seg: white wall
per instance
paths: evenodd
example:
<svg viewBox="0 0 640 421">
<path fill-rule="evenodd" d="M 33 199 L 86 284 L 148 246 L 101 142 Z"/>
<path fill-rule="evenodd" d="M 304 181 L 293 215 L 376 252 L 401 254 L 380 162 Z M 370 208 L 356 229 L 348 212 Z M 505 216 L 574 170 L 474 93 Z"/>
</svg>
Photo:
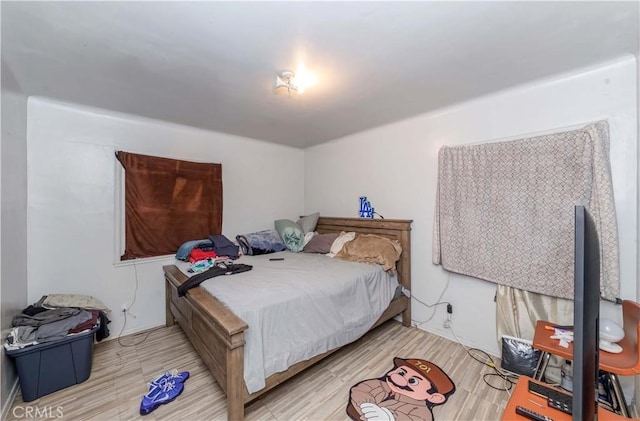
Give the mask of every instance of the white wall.
<svg viewBox="0 0 640 421">
<path fill-rule="evenodd" d="M 27 299 L 27 164 L 26 141 L 27 113 L 27 97 L 21 93 L 11 72 L 3 63 L 2 68 L 1 113 L 2 134 L 1 149 L 1 183 L 0 258 L 1 262 L 0 283 L 0 322 L 2 339 L 6 336 L 11 326 L 12 317 L 26 307 Z M 17 383 L 17 375 L 13 365 L 2 351 L 0 362 L 0 406 L 4 415 L 12 399 L 12 393 Z"/>
<path fill-rule="evenodd" d="M 456 145 L 519 137 L 606 118 L 611 126 L 611 158 L 620 234 L 622 298 L 640 298 L 640 287 L 637 282 L 637 197 L 639 189 L 637 136 L 639 111 L 635 88 L 640 75 L 632 58 L 513 89 L 301 151 L 258 141 L 38 98 L 29 98 L 27 148 L 28 164 L 28 303 L 50 292 L 73 292 L 94 295 L 115 310 L 110 327 L 115 338 L 123 324 L 118 309 L 133 298 L 136 271 L 140 282 L 136 302 L 130 311 L 138 317 L 129 320 L 125 333 L 164 323 L 164 296 L 161 266 L 169 261 L 141 263 L 136 266 L 114 266 L 114 149 L 200 161 L 222 162 L 224 190 L 224 232 L 227 236 L 270 227 L 275 218 L 294 218 L 305 210 L 338 216 L 357 216 L 358 196 L 367 195 L 378 212 L 389 218 L 413 218 L 413 293 L 425 302 L 435 302 L 445 286 L 449 275 L 438 266 L 431 265 L 431 246 L 438 149 L 443 145 Z M 494 284 L 453 274 L 442 299 L 454 303 L 454 330 L 463 341 L 496 354 Z M 5 151 L 5 129 L 3 120 L 2 171 L 3 243 L 5 236 L 5 181 L 8 168 L 24 169 L 24 159 L 9 163 Z M 422 325 L 425 329 L 453 339 L 449 331 L 442 329 L 443 308 L 439 308 L 432 322 Z M 4 274 L 6 261 L 3 247 L 2 301 L 5 314 L 5 284 L 20 292 L 20 283 L 9 283 Z M 432 313 L 414 300 L 414 319 L 423 321 Z M 606 305 L 603 314 L 614 314 L 618 308 Z M 16 141 L 11 148 L 19 151 L 21 142 Z M 25 191 L 11 185 L 15 195 Z"/>
<path fill-rule="evenodd" d="M 350 136 L 305 150 L 305 210 L 320 211 L 323 215 L 358 216 L 358 196 L 366 195 L 376 210 L 387 218 L 414 219 L 412 234 L 412 271 L 413 295 L 428 303 L 436 302 L 450 278 L 450 283 L 441 299 L 453 303 L 453 326 L 458 337 L 466 343 L 499 355 L 495 324 L 494 284 L 473 278 L 448 273 L 431 263 L 431 247 L 437 175 L 438 151 L 441 147 L 521 137 L 587 122 L 608 119 L 611 131 L 611 157 L 614 189 L 619 227 L 621 259 L 621 298 L 635 299 L 638 286 L 636 281 L 637 235 L 637 142 L 636 61 L 632 57 L 612 63 L 505 91 L 407 120 Z M 431 322 L 421 325 L 424 329 L 454 339 L 450 332 L 441 326 L 445 308 L 440 306 Z M 413 318 L 420 321 L 427 320 L 432 311 L 413 300 Z M 620 319 L 620 308 L 608 304 L 603 310 L 603 315 Z"/>
<path fill-rule="evenodd" d="M 302 214 L 304 190 L 303 179 L 304 152 L 298 149 L 147 119 L 30 97 L 28 103 L 28 133 L 27 137 L 28 171 L 28 301 L 32 302 L 49 293 L 74 293 L 94 295 L 113 310 L 110 327 L 113 337 L 117 336 L 122 327 L 121 305 L 132 303 L 137 276 L 139 284 L 135 304 L 129 309 L 136 318 L 128 318 L 125 333 L 163 324 L 165 319 L 164 290 L 162 265 L 171 263 L 174 259 L 114 267 L 114 172 L 117 166 L 113 151 L 120 150 L 179 159 L 222 163 L 223 181 L 223 234 L 233 239 L 236 234 L 271 228 L 276 218 L 295 218 Z"/>
</svg>

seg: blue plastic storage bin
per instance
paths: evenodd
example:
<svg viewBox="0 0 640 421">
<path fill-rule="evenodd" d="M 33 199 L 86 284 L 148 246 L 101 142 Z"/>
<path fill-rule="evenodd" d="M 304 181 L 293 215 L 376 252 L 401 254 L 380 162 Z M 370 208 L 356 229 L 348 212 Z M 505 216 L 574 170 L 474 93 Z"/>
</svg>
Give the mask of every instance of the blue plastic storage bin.
<svg viewBox="0 0 640 421">
<path fill-rule="evenodd" d="M 30 346 L 21 349 L 5 351 L 7 355 L 13 358 L 15 362 L 21 388 L 23 401 L 28 402 L 48 394 L 75 384 L 81 383 L 88 379 L 91 373 L 94 339 L 97 327 L 90 331 L 70 336 L 62 340 Z"/>
</svg>

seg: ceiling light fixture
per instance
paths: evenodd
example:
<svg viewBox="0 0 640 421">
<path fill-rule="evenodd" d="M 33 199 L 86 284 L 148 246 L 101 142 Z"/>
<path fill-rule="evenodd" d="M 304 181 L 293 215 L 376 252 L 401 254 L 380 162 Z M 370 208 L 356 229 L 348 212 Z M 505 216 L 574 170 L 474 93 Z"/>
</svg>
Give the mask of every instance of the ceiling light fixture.
<svg viewBox="0 0 640 421">
<path fill-rule="evenodd" d="M 274 83 L 274 90 L 281 88 L 286 88 L 289 94 L 292 90 L 302 94 L 303 90 L 300 91 L 295 79 L 295 73 L 288 70 L 284 70 L 278 75 L 276 75 Z"/>
</svg>

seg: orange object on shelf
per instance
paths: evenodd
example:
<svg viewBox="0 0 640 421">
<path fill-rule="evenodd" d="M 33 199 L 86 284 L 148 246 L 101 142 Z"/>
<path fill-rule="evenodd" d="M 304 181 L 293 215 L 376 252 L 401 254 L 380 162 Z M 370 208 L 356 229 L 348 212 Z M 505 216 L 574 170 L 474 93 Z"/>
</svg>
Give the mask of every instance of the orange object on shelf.
<svg viewBox="0 0 640 421">
<path fill-rule="evenodd" d="M 528 409 L 557 421 L 568 421 L 573 419 L 571 415 L 547 406 L 547 399 L 528 391 L 528 384 L 529 380 L 548 386 L 548 385 L 525 376 L 520 376 L 503 413 L 502 420 L 523 420 L 528 419 L 515 413 L 516 406 L 521 406 Z M 598 410 L 598 421 L 604 421 L 629 420 L 629 419 L 599 407 Z"/>
</svg>

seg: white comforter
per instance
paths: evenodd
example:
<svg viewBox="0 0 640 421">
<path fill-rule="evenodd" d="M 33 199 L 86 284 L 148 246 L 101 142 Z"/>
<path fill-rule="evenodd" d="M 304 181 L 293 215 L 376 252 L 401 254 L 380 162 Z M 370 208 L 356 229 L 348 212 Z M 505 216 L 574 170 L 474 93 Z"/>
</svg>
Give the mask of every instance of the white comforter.
<svg viewBox="0 0 640 421">
<path fill-rule="evenodd" d="M 253 265 L 253 270 L 235 275 L 215 277 L 204 282 L 200 285 L 224 304 L 249 325 L 245 335 L 246 345 L 244 349 L 244 377 L 249 393 L 254 393 L 265 387 L 265 378 L 275 373 L 283 371 L 294 364 L 356 340 L 369 330 L 387 307 L 393 297 L 397 282 L 396 278 L 388 275 L 379 265 L 343 261 L 318 254 L 282 252 L 259 256 L 244 256 L 235 262 Z M 188 265 L 178 261 L 177 266 L 186 273 Z M 285 257 L 283 261 L 269 261 L 273 258 Z"/>
</svg>

